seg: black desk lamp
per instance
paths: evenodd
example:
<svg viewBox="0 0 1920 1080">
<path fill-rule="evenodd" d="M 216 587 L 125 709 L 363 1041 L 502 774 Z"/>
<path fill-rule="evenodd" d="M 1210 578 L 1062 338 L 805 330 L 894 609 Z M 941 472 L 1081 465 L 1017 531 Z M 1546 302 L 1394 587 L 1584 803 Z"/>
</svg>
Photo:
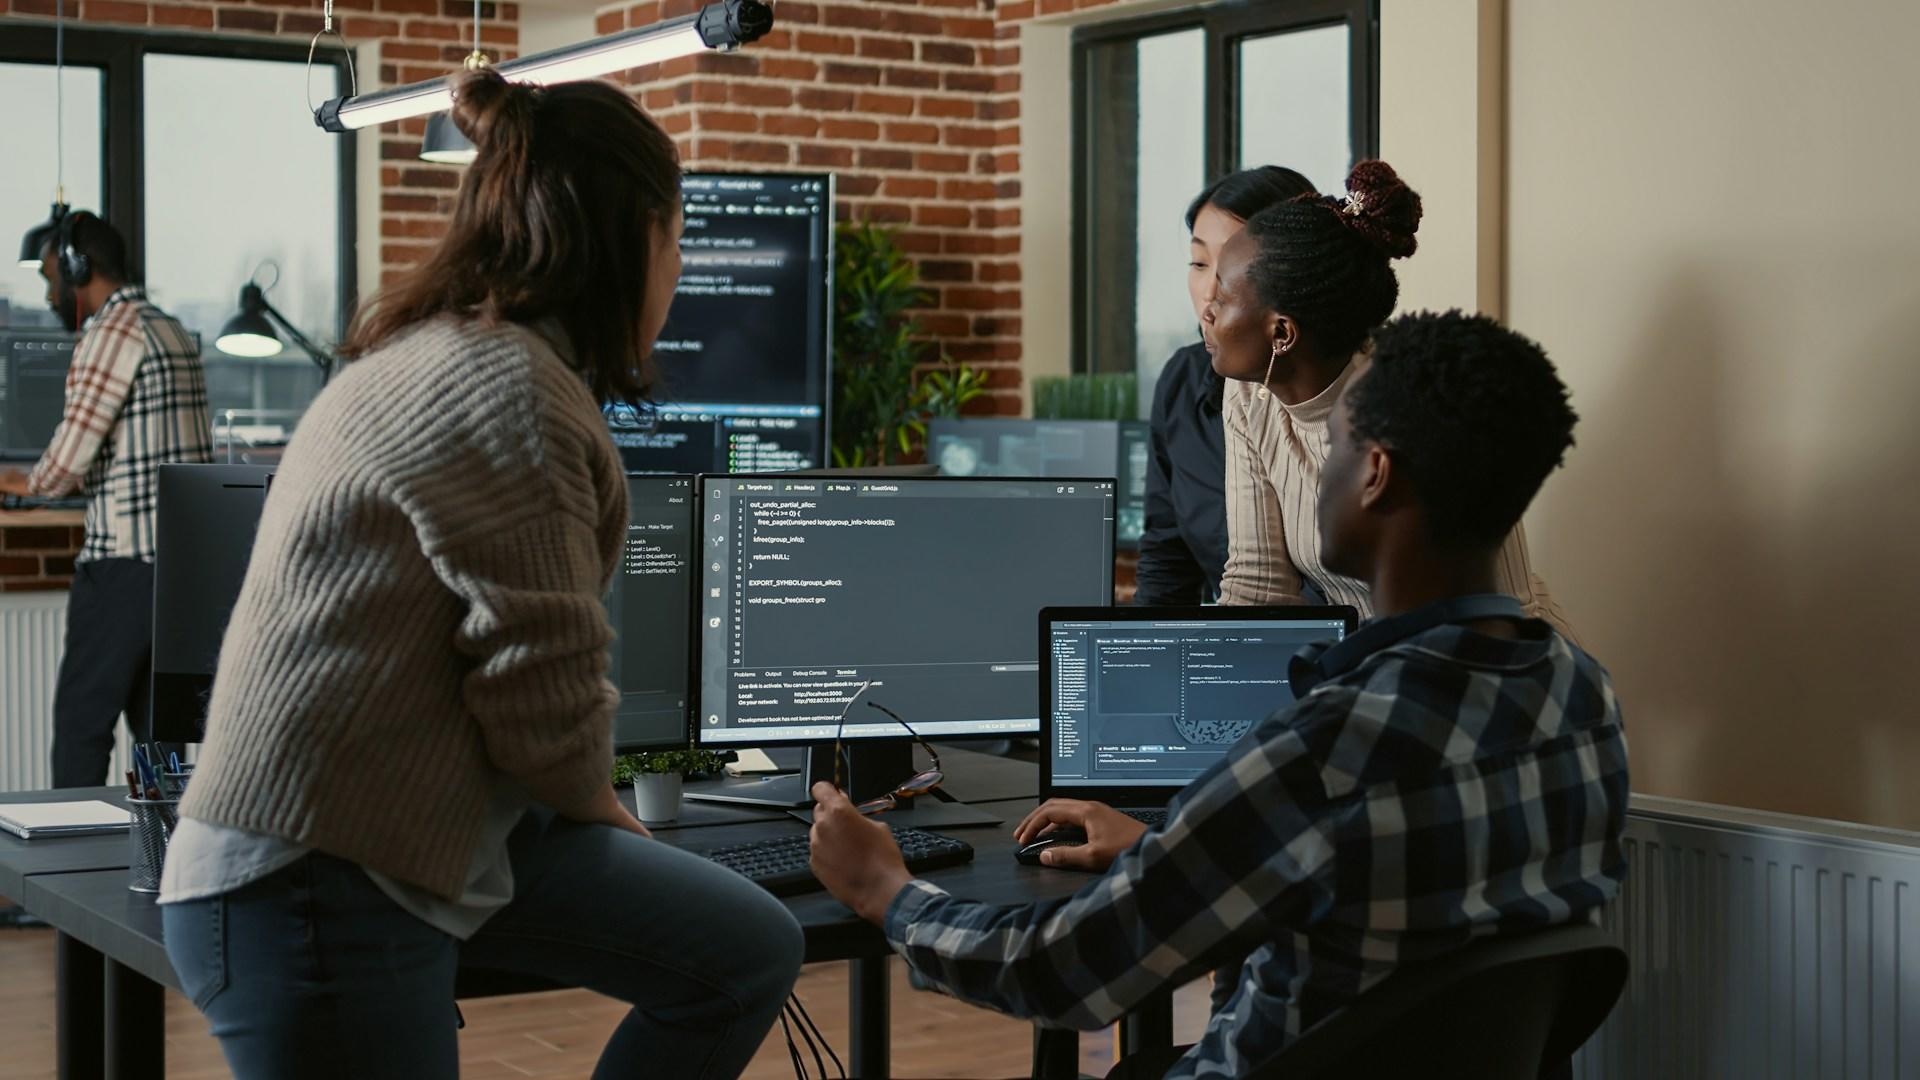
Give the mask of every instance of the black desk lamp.
<svg viewBox="0 0 1920 1080">
<path fill-rule="evenodd" d="M 225 353 L 248 358 L 262 358 L 278 355 L 283 348 L 276 326 L 310 357 L 320 370 L 323 384 L 330 375 L 334 362 L 332 355 L 303 334 L 265 299 L 265 290 L 278 281 L 278 268 L 275 266 L 275 280 L 264 288 L 251 280 L 243 287 L 239 297 L 239 312 L 225 323 L 216 340 L 216 346 Z"/>
</svg>

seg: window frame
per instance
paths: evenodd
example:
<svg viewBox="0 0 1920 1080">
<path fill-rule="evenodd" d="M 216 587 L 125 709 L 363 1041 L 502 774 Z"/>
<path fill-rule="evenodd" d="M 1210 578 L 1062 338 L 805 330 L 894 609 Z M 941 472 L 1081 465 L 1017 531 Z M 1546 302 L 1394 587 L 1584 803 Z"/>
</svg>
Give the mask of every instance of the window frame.
<svg viewBox="0 0 1920 1080">
<path fill-rule="evenodd" d="M 102 148 L 104 205 L 96 211 L 122 231 L 127 240 L 130 276 L 144 283 L 145 261 L 144 61 L 151 54 L 308 63 L 308 46 L 291 40 L 164 32 L 132 32 L 67 26 L 63 48 L 67 65 L 101 70 L 104 78 Z M 317 136 L 339 139 L 337 268 L 338 302 L 333 333 L 342 337 L 357 301 L 357 141 L 349 136 L 328 135 L 315 129 Z M 0 19 L 0 62 L 55 64 L 56 31 L 53 25 Z M 335 69 L 343 85 L 351 79 L 349 58 L 337 49 L 312 59 L 313 66 Z M 289 109 L 289 122 L 299 123 L 302 118 Z M 20 222 L 17 229 L 24 231 L 32 223 Z"/>
<path fill-rule="evenodd" d="M 1210 180 L 1227 174 L 1239 158 L 1239 44 L 1246 39 L 1342 24 L 1349 26 L 1349 128 L 1356 161 L 1379 154 L 1379 0 L 1272 0 L 1262 4 L 1200 7 L 1084 26 L 1073 31 L 1071 42 L 1071 243 L 1072 295 L 1071 369 L 1075 374 L 1136 371 L 1134 356 L 1127 354 L 1124 365 L 1093 366 L 1090 347 L 1098 335 L 1092 301 L 1094 192 L 1093 148 L 1090 118 L 1099 101 L 1090 78 L 1094 49 L 1177 31 L 1199 29 L 1205 33 L 1205 104 L 1203 173 Z"/>
</svg>

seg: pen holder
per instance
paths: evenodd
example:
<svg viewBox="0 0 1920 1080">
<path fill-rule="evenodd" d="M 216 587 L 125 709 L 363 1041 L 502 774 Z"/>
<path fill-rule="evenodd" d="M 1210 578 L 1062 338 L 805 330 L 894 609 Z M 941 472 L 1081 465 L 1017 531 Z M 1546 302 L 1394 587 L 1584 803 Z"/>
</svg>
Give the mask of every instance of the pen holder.
<svg viewBox="0 0 1920 1080">
<path fill-rule="evenodd" d="M 179 798 L 157 800 L 128 797 L 126 802 L 130 815 L 129 840 L 130 844 L 129 889 L 134 892 L 152 894 L 158 893 L 168 845 L 178 819 Z"/>
</svg>

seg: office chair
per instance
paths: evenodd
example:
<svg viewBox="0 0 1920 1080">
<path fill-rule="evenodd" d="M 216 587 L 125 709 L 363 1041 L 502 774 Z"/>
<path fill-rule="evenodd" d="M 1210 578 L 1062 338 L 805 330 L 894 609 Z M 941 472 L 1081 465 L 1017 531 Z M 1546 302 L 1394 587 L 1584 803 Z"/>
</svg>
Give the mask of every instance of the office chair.
<svg viewBox="0 0 1920 1080">
<path fill-rule="evenodd" d="M 1624 987 L 1629 969 L 1628 955 L 1595 926 L 1581 924 L 1485 939 L 1450 957 L 1402 971 L 1303 1034 L 1248 1075 L 1265 1080 L 1322 1080 L 1414 1076 L 1429 1080 L 1528 1080 L 1565 1073 L 1561 1068 L 1606 1019 Z"/>
</svg>

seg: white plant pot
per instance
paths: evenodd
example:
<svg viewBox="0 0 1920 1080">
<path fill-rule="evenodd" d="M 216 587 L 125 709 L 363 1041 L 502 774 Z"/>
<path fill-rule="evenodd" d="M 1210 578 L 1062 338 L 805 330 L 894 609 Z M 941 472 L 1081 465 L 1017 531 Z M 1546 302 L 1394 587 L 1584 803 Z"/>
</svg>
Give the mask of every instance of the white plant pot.
<svg viewBox="0 0 1920 1080">
<path fill-rule="evenodd" d="M 683 779 L 682 774 L 675 773 L 643 774 L 636 776 L 634 784 L 635 814 L 644 822 L 670 822 L 676 820 L 682 799 Z"/>
</svg>

